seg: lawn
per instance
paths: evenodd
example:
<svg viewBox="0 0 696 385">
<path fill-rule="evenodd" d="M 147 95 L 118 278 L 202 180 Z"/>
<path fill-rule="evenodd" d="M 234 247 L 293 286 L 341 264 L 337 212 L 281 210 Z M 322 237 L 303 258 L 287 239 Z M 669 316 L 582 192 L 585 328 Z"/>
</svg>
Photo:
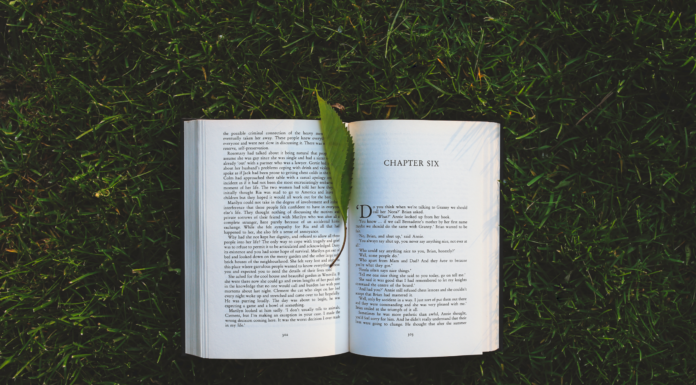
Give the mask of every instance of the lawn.
<svg viewBox="0 0 696 385">
<path fill-rule="evenodd" d="M 696 255 L 696 37 L 696 3 L 685 1 L 458 1 L 316 1 L 0 0 L 0 341 L 0 382 L 11 384 L 222 384 L 233 383 L 471 384 L 696 384 Z M 223 361 L 180 357 L 180 154 L 178 124 L 181 118 L 267 119 L 318 119 L 315 90 L 330 103 L 341 103 L 343 121 L 378 119 L 487 120 L 502 124 L 504 150 L 501 225 L 503 241 L 503 349 L 480 356 L 418 359 L 379 359 L 348 354 L 334 357 L 288 360 Z"/>
</svg>

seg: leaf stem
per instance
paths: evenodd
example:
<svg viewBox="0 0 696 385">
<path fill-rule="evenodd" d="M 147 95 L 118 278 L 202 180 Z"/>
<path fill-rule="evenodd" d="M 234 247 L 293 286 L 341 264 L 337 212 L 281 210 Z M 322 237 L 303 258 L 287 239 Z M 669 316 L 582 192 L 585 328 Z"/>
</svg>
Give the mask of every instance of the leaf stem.
<svg viewBox="0 0 696 385">
<path fill-rule="evenodd" d="M 347 226 L 345 222 L 344 223 L 344 239 L 342 247 L 338 254 L 338 255 L 330 265 L 329 268 L 333 267 L 333 266 L 336 262 L 342 253 L 343 250 L 346 242 L 347 228 Z"/>
</svg>

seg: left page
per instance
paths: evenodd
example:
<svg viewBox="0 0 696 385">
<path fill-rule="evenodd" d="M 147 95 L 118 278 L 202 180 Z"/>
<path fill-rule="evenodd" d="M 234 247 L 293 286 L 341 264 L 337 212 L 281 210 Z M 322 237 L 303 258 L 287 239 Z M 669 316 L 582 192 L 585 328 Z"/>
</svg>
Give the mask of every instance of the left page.
<svg viewBox="0 0 696 385">
<path fill-rule="evenodd" d="M 228 359 L 293 358 L 333 355 L 348 352 L 348 265 L 346 252 L 331 269 L 327 268 L 342 245 L 344 233 L 343 224 L 333 200 L 319 122 L 314 120 L 200 120 L 185 124 L 199 126 L 203 192 L 204 260 L 203 264 L 202 325 L 204 337 L 202 357 Z"/>
</svg>

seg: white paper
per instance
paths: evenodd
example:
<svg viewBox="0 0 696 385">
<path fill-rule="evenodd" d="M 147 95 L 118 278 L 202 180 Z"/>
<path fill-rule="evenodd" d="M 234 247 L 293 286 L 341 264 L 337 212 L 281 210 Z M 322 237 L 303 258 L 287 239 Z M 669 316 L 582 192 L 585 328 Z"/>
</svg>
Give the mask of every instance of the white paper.
<svg viewBox="0 0 696 385">
<path fill-rule="evenodd" d="M 205 181 L 205 213 L 207 233 L 206 247 L 206 312 L 205 317 L 208 338 L 204 357 L 233 359 L 288 358 L 326 356 L 348 352 L 348 290 L 347 262 L 337 263 L 332 270 L 342 276 L 342 295 L 330 303 L 312 301 L 303 303 L 305 309 L 319 306 L 323 308 L 339 306 L 341 310 L 341 318 L 337 320 L 271 323 L 247 323 L 242 327 L 225 327 L 225 319 L 231 315 L 227 308 L 223 293 L 226 282 L 230 280 L 224 272 L 222 257 L 224 253 L 223 242 L 226 238 L 223 225 L 224 211 L 223 165 L 226 152 L 222 150 L 224 134 L 242 131 L 261 140 L 253 140 L 260 145 L 247 144 L 244 151 L 254 147 L 267 147 L 274 152 L 291 151 L 313 151 L 323 157 L 323 145 L 304 145 L 301 138 L 320 133 L 318 121 L 296 120 L 206 120 L 200 122 L 206 137 L 205 162 L 206 166 Z M 283 144 L 272 144 L 273 140 L 260 139 L 275 136 L 266 132 L 291 132 L 297 145 Z M 340 228 L 320 229 L 323 235 L 339 234 L 342 242 L 343 225 L 341 220 Z M 265 260 L 271 260 L 278 255 L 274 248 Z M 334 254 L 328 251 L 323 257 L 329 261 Z M 273 229 L 280 229 L 281 225 L 272 224 Z M 304 238 L 312 243 L 312 237 Z M 328 263 L 323 265 L 328 272 Z M 257 190 L 261 193 L 269 190 Z M 265 241 L 261 241 L 260 245 L 265 245 Z"/>
<path fill-rule="evenodd" d="M 493 293 L 490 261 L 498 258 L 498 207 L 497 198 L 499 125 L 487 122 L 421 121 L 392 120 L 356 122 L 349 125 L 355 144 L 356 159 L 349 225 L 351 294 L 350 303 L 350 351 L 357 354 L 384 357 L 427 357 L 481 354 L 492 346 L 489 330 L 492 314 L 490 300 L 497 300 L 497 290 Z M 402 275 L 437 275 L 443 282 L 417 283 L 413 286 L 425 290 L 438 288 L 441 292 L 416 292 L 389 302 L 382 294 L 381 300 L 388 315 L 400 314 L 390 310 L 409 300 L 422 300 L 435 298 L 466 298 L 466 301 L 450 301 L 448 306 L 427 308 L 428 302 L 419 303 L 417 308 L 425 313 L 431 320 L 424 326 L 389 320 L 380 309 L 371 310 L 375 315 L 364 315 L 359 325 L 358 312 L 368 313 L 366 302 L 358 297 L 361 270 L 367 266 L 360 258 L 360 249 L 377 250 L 377 255 L 387 255 L 384 260 L 436 259 L 437 263 L 405 262 L 374 264 L 368 270 L 396 270 L 403 288 L 409 284 Z M 416 228 L 400 228 L 395 219 L 391 223 L 375 214 L 363 220 L 375 220 L 362 229 L 358 228 L 364 209 L 365 204 L 374 209 L 381 206 L 406 207 L 406 211 L 420 211 L 412 207 L 467 207 L 467 209 L 440 209 L 439 216 L 449 216 L 449 223 L 467 221 L 467 228 L 429 230 Z M 445 313 L 458 313 L 457 322 L 437 321 L 429 314 L 441 311 Z M 467 243 L 403 243 L 409 235 L 411 240 L 466 240 Z M 398 296 L 398 282 L 391 281 L 389 289 Z M 453 287 L 465 287 L 467 291 L 455 293 L 446 290 Z M 466 313 L 466 324 L 461 323 L 462 313 Z M 371 228 L 375 225 L 385 224 L 387 228 Z M 448 262 L 466 259 L 466 263 Z M 375 254 L 363 252 L 363 256 Z"/>
</svg>

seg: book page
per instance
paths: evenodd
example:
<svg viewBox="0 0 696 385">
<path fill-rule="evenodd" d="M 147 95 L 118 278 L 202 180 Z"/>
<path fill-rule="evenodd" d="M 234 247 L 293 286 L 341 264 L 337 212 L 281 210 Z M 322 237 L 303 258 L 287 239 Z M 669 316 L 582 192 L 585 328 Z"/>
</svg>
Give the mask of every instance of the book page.
<svg viewBox="0 0 696 385">
<path fill-rule="evenodd" d="M 330 180 L 318 121 L 302 120 L 198 120 L 203 138 L 205 198 L 204 205 L 206 233 L 204 320 L 207 330 L 207 339 L 203 350 L 206 357 L 236 359 L 315 357 L 348 352 L 348 282 L 347 257 L 341 258 L 332 269 L 327 268 L 343 244 L 344 226 L 332 198 Z"/>
<path fill-rule="evenodd" d="M 382 357 L 430 357 L 480 354 L 497 348 L 498 257 L 499 177 L 499 124 L 484 122 L 426 121 L 388 120 L 356 122 L 348 125 L 355 142 L 356 158 L 349 218 L 350 266 L 350 351 L 357 354 Z"/>
</svg>

